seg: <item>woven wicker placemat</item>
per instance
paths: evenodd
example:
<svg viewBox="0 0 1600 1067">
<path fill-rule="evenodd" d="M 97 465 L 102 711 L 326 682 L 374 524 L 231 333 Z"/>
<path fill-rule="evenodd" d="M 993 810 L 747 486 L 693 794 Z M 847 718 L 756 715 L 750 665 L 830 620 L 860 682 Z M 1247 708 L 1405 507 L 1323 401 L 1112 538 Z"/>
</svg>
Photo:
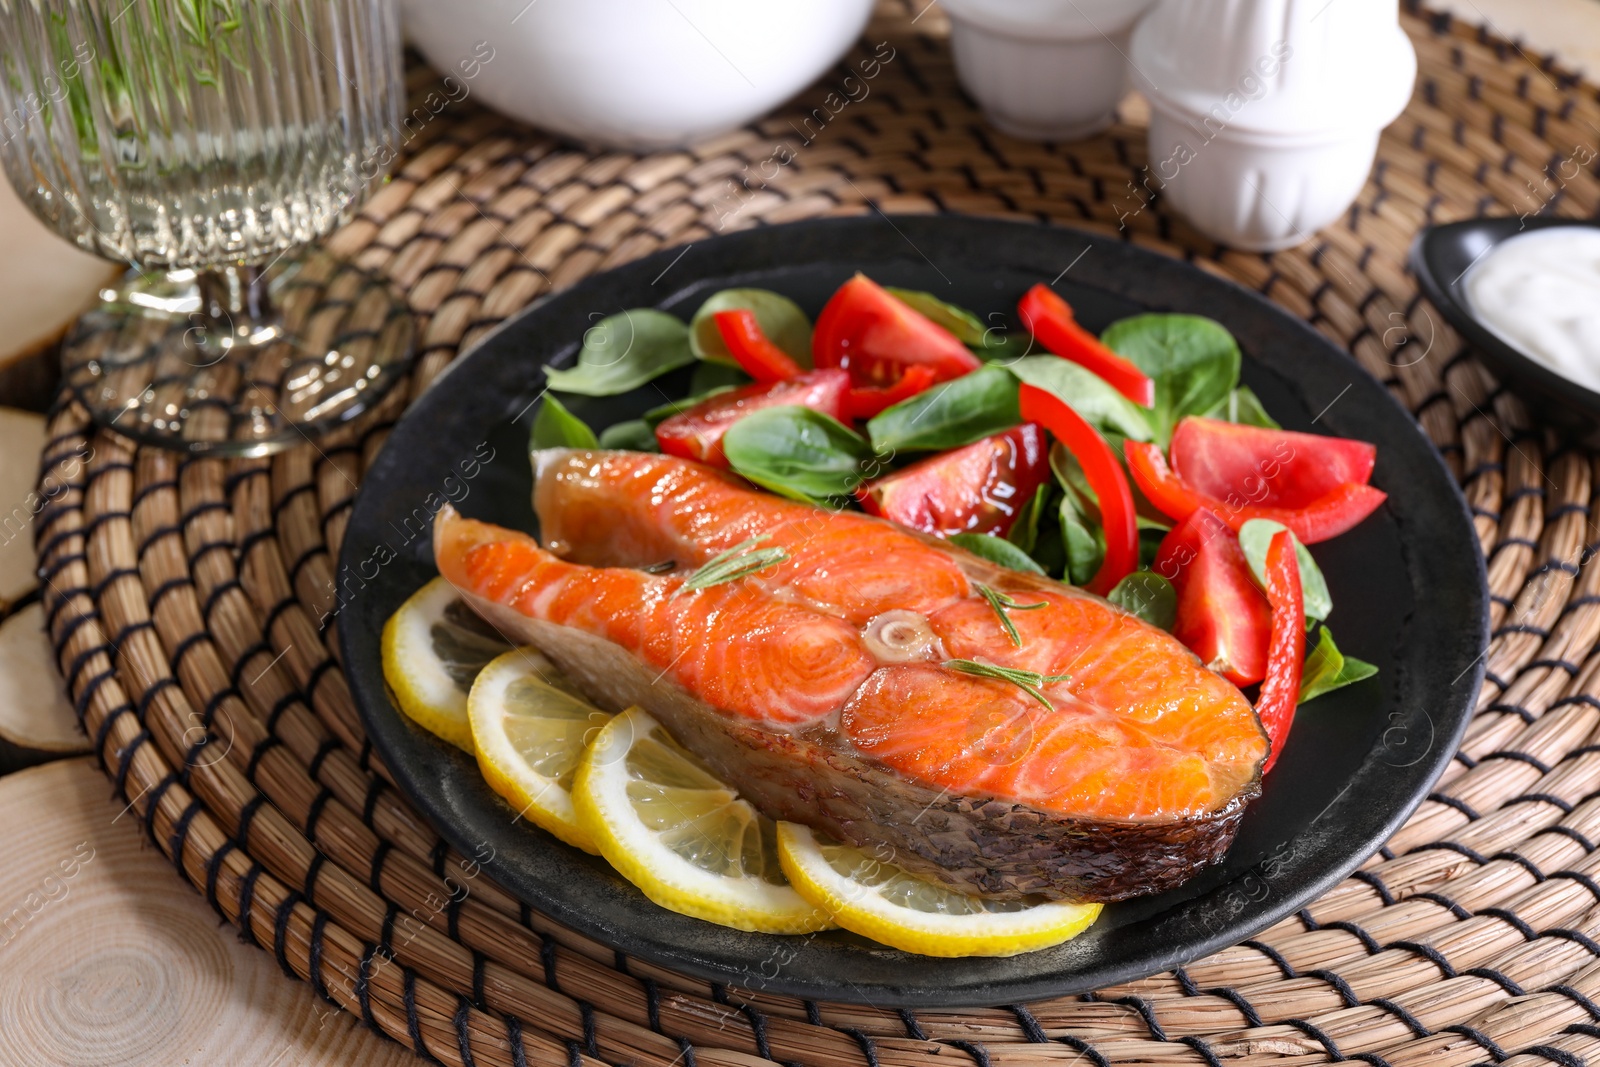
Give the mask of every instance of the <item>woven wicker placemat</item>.
<svg viewBox="0 0 1600 1067">
<path fill-rule="evenodd" d="M 1445 780 L 1380 854 L 1315 904 L 1253 940 L 1169 973 L 1081 998 L 963 1012 L 886 1011 L 747 994 L 685 978 L 561 930 L 517 902 L 438 838 L 385 779 L 350 704 L 332 628 L 318 629 L 335 596 L 337 547 L 359 479 L 407 398 L 396 394 L 371 426 L 264 461 L 189 460 L 87 433 L 81 411 L 58 407 L 41 469 L 46 506 L 35 521 L 49 628 L 78 710 L 119 796 L 207 902 L 337 1009 L 447 1064 L 608 1063 L 909 1065 L 937 1057 L 987 1067 L 1021 1062 L 1314 1063 L 1352 1058 L 1397 1065 L 1551 1061 L 1571 1067 L 1600 1052 L 1600 684 L 1600 567 L 1591 562 L 1595 454 L 1560 445 L 1482 370 L 1415 288 L 1404 261 L 1419 225 L 1487 212 L 1597 214 L 1600 101 L 1594 89 L 1512 45 L 1420 12 L 1406 16 L 1423 66 L 1415 101 L 1385 136 L 1372 180 L 1346 219 L 1298 249 L 1266 257 L 1223 251 L 1164 210 L 1139 179 L 1146 149 L 1136 113 L 1088 143 L 1044 146 L 1010 140 L 985 125 L 956 87 L 941 17 L 888 0 L 855 54 L 785 112 L 690 151 L 640 156 L 573 149 L 463 102 L 419 129 L 396 175 L 329 244 L 397 281 L 419 315 L 420 358 L 410 396 L 494 324 L 550 290 L 639 255 L 734 228 L 834 213 L 948 211 L 1031 217 L 1121 234 L 1259 289 L 1345 346 L 1415 413 L 1463 482 L 1489 562 L 1494 631 L 1481 707 Z"/>
</svg>

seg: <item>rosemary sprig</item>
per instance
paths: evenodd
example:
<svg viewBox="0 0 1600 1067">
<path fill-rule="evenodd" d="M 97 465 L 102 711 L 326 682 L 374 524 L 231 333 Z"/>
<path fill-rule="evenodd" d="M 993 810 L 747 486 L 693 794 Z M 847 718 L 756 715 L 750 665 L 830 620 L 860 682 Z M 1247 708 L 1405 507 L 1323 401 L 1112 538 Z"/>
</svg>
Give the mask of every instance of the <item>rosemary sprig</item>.
<svg viewBox="0 0 1600 1067">
<path fill-rule="evenodd" d="M 789 557 L 787 551 L 780 547 L 757 549 L 757 545 L 770 538 L 771 534 L 763 534 L 751 538 L 710 558 L 679 588 L 675 596 L 727 583 L 759 572 L 786 561 Z"/>
<path fill-rule="evenodd" d="M 1036 672 L 1015 668 L 1010 668 L 968 659 L 955 659 L 944 661 L 943 666 L 961 673 L 1004 681 L 1017 686 L 1046 707 L 1054 707 L 1041 690 L 1044 685 L 1068 681 L 1072 676 L 1067 674 L 1046 676 Z"/>
<path fill-rule="evenodd" d="M 1023 642 L 1020 635 L 1008 613 L 1011 610 L 1031 610 L 1045 607 L 1047 603 L 1043 601 L 1029 604 L 1020 604 L 1008 594 L 982 584 L 977 584 L 976 588 L 993 610 L 1014 646 L 1021 648 Z"/>
</svg>

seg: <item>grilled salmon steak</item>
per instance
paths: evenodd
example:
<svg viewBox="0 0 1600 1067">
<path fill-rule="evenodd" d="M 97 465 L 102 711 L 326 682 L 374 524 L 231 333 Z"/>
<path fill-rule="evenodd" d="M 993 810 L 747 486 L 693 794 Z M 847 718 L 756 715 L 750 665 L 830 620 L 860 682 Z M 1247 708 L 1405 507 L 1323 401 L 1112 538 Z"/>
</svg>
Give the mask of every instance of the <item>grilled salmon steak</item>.
<svg viewBox="0 0 1600 1067">
<path fill-rule="evenodd" d="M 550 450 L 536 453 L 534 501 L 544 545 L 525 535 L 441 511 L 434 532 L 437 565 L 473 607 L 506 632 L 539 647 L 602 707 L 642 706 L 765 814 L 822 830 L 959 891 L 1005 900 L 1114 901 L 1175 887 L 1222 857 L 1258 784 L 1268 742 L 1252 708 L 1238 690 L 1169 635 L 1096 597 L 1037 575 L 1009 571 L 944 542 L 865 515 L 827 511 L 750 489 L 731 476 L 690 461 L 634 452 Z M 751 566 L 728 568 L 729 553 Z"/>
</svg>

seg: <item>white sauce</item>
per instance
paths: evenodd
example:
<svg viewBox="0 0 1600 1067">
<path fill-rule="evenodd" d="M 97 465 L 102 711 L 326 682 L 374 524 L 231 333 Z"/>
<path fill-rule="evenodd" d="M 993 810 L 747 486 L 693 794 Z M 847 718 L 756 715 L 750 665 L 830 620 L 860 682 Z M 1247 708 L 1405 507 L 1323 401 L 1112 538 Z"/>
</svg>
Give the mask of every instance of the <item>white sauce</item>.
<svg viewBox="0 0 1600 1067">
<path fill-rule="evenodd" d="M 1497 335 L 1532 359 L 1586 388 L 1600 392 L 1600 227 L 1562 226 L 1521 234 L 1499 243 L 1468 275 L 1465 286 L 1471 311 Z"/>
</svg>

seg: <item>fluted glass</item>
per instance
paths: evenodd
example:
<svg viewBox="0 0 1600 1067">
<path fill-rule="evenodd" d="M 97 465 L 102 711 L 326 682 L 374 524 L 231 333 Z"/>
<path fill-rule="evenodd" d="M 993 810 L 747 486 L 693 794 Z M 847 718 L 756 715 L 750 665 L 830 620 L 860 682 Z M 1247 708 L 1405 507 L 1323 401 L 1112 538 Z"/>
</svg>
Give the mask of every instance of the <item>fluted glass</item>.
<svg viewBox="0 0 1600 1067">
<path fill-rule="evenodd" d="M 395 155 L 405 94 L 396 0 L 0 0 L 0 165 L 32 212 L 80 248 L 133 266 L 75 325 L 62 348 L 63 382 L 99 423 L 138 441 L 194 452 L 259 456 L 313 438 L 367 412 L 402 375 L 415 331 L 403 297 L 388 282 L 313 246 L 359 205 Z"/>
<path fill-rule="evenodd" d="M 81 248 L 146 269 L 200 267 L 228 262 L 256 265 L 327 233 L 354 207 L 391 153 L 404 98 L 397 14 L 392 0 L 0 0 L 0 157 L 12 182 L 36 214 Z"/>
</svg>

